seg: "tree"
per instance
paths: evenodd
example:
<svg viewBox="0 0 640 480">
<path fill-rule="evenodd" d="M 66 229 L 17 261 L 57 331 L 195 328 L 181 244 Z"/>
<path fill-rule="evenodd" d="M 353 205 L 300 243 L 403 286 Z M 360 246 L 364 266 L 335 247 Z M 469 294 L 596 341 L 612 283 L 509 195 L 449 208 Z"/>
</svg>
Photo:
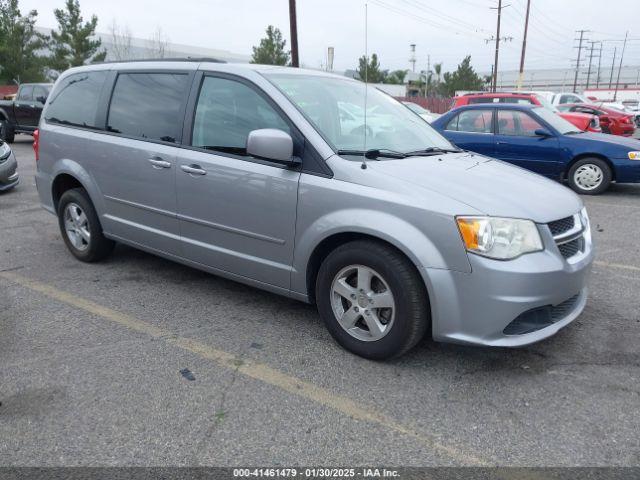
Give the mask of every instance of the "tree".
<svg viewBox="0 0 640 480">
<path fill-rule="evenodd" d="M 109 29 L 111 34 L 111 40 L 112 46 L 109 53 L 109 57 L 117 61 L 129 60 L 133 58 L 132 51 L 132 33 L 127 25 L 121 27 L 114 19 Z"/>
<path fill-rule="evenodd" d="M 435 63 L 434 66 L 434 71 L 436 75 L 437 79 L 437 80 L 438 85 L 441 81 L 442 67 L 442 63 Z"/>
<path fill-rule="evenodd" d="M 372 53 L 370 60 L 367 64 L 367 60 L 364 55 L 359 58 L 359 66 L 357 70 L 360 79 L 369 83 L 382 83 L 385 78 L 385 72 L 381 71 L 379 61 L 376 53 Z"/>
<path fill-rule="evenodd" d="M 147 54 L 149 58 L 157 58 L 159 59 L 168 57 L 169 52 L 168 47 L 170 42 L 169 37 L 165 34 L 159 25 L 148 41 Z"/>
<path fill-rule="evenodd" d="M 470 65 L 471 57 L 467 55 L 459 66 L 456 71 L 452 73 L 448 72 L 444 73 L 444 81 L 441 87 L 442 93 L 448 96 L 453 96 L 457 90 L 482 90 L 484 85 L 484 81 L 474 70 Z"/>
<path fill-rule="evenodd" d="M 34 30 L 37 16 L 37 10 L 30 11 L 26 16 L 22 16 L 18 6 L 18 0 L 0 0 L 0 83 L 29 82 L 45 81 L 46 58 L 36 53 L 46 47 L 46 37 Z"/>
<path fill-rule="evenodd" d="M 259 47 L 253 47 L 253 53 L 251 63 L 259 64 L 278 65 L 287 65 L 290 61 L 290 51 L 285 51 L 286 41 L 283 39 L 281 31 L 271 25 L 269 25 L 266 30 L 266 37 L 261 39 Z"/>
<path fill-rule="evenodd" d="M 393 84 L 404 84 L 405 80 L 408 70 L 397 70 L 387 73 L 383 79 L 384 83 Z"/>
<path fill-rule="evenodd" d="M 55 9 L 54 14 L 58 23 L 58 30 L 51 33 L 53 57 L 52 67 L 61 71 L 74 66 L 104 61 L 107 52 L 101 48 L 101 39 L 93 39 L 98 20 L 96 16 L 92 15 L 91 20 L 84 24 L 80 9 L 79 0 L 66 0 L 65 9 Z"/>
</svg>

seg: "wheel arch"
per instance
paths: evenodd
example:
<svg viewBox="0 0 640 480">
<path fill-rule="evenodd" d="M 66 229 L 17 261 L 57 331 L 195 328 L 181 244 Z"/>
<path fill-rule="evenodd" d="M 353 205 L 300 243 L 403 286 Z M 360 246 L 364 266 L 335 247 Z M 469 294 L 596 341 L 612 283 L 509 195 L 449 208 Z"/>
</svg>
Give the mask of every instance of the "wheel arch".
<svg viewBox="0 0 640 480">
<path fill-rule="evenodd" d="M 69 173 L 60 173 L 52 180 L 51 192 L 54 210 L 57 212 L 60 199 L 65 192 L 74 188 L 82 188 L 87 190 L 80 180 L 79 180 L 73 175 Z"/>
<path fill-rule="evenodd" d="M 428 295 L 428 287 L 420 274 L 419 267 L 416 263 L 415 259 L 401 248 L 387 240 L 373 234 L 353 231 L 346 231 L 329 235 L 316 245 L 309 258 L 305 274 L 305 281 L 308 301 L 315 304 L 315 291 L 318 272 L 325 258 L 334 250 L 344 244 L 359 240 L 368 240 L 377 242 L 386 246 L 394 250 L 406 258 L 415 269 L 418 276 Z"/>
<path fill-rule="evenodd" d="M 611 173 L 612 177 L 612 181 L 616 181 L 616 172 L 615 167 L 611 161 L 608 157 L 602 154 L 598 153 L 581 153 L 572 158 L 572 159 L 567 165 L 563 173 L 563 180 L 568 180 L 569 172 L 575 163 L 582 159 L 589 158 L 596 158 L 604 161 L 609 166 Z"/>
</svg>

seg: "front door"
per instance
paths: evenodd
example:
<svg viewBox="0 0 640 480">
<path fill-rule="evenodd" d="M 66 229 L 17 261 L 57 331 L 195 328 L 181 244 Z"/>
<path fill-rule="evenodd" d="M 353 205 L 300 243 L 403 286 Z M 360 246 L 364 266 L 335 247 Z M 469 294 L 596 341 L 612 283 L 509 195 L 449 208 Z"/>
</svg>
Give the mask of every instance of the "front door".
<svg viewBox="0 0 640 480">
<path fill-rule="evenodd" d="M 528 113 L 520 110 L 513 110 L 505 109 L 497 111 L 497 123 L 495 152 L 494 157 L 546 176 L 556 176 L 561 171 L 562 167 L 558 141 L 556 137 L 537 136 L 535 131 L 539 129 L 549 130 Z"/>
<path fill-rule="evenodd" d="M 204 75 L 200 84 L 190 136 L 192 149 L 182 149 L 178 160 L 176 183 L 183 256 L 190 260 L 211 267 L 282 288 L 289 289 L 294 242 L 299 173 L 274 163 L 254 158 L 246 154 L 246 141 L 250 131 L 263 128 L 277 128 L 292 134 L 292 128 L 273 104 L 250 83 L 235 78 Z M 299 155 L 302 144 L 297 144 L 293 153 Z"/>
</svg>

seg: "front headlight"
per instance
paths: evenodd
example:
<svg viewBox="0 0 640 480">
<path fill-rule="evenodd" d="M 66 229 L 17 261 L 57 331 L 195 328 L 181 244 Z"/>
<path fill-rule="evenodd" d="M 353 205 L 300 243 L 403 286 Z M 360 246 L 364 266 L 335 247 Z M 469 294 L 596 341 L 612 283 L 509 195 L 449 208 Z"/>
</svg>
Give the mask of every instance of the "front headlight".
<svg viewBox="0 0 640 480">
<path fill-rule="evenodd" d="M 631 160 L 640 160 L 640 151 L 630 151 L 632 152 L 628 152 L 628 158 Z"/>
<path fill-rule="evenodd" d="M 11 155 L 11 150 L 8 144 L 7 143 L 4 143 L 0 144 L 0 161 L 4 160 L 9 157 L 10 153 Z"/>
<path fill-rule="evenodd" d="M 456 221 L 466 248 L 470 252 L 495 259 L 504 260 L 513 259 L 523 254 L 543 250 L 542 242 L 536 225 L 530 220 L 490 217 L 457 217 Z"/>
</svg>

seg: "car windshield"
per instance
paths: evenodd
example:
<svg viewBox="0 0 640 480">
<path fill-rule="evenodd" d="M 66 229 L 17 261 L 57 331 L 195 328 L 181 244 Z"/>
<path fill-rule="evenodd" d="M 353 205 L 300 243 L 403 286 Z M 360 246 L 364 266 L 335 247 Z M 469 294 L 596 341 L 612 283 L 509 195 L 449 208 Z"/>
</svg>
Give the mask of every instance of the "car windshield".
<svg viewBox="0 0 640 480">
<path fill-rule="evenodd" d="M 266 77 L 279 88 L 315 127 L 327 142 L 337 151 L 363 153 L 368 150 L 385 150 L 403 153 L 439 149 L 456 149 L 452 144 L 402 104 L 386 94 L 364 83 L 350 79 L 316 75 L 264 73 Z"/>
<path fill-rule="evenodd" d="M 574 125 L 557 114 L 552 111 L 545 108 L 535 108 L 533 111 L 547 123 L 561 134 L 574 133 L 581 133 L 581 131 Z"/>
</svg>

